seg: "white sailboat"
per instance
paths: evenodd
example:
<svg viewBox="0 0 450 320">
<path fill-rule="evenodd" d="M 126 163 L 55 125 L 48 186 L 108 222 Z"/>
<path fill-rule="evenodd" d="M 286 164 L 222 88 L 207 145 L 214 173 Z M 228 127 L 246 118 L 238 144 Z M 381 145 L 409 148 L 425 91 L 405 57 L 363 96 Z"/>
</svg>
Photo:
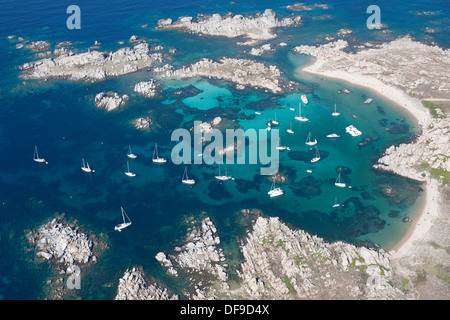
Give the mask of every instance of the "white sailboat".
<svg viewBox="0 0 450 320">
<path fill-rule="evenodd" d="M 125 172 L 126 175 L 131 177 L 135 177 L 136 175 L 135 173 L 131 172 L 130 173 L 129 163 L 127 160 L 127 170 L 128 168 L 127 172 Z"/>
<path fill-rule="evenodd" d="M 125 228 L 131 225 L 132 223 L 130 219 L 127 215 L 124 209 L 121 207 L 122 216 L 123 220 L 123 223 L 119 224 L 114 227 L 114 230 L 116 230 L 120 232 Z M 127 217 L 127 221 L 126 219 Z"/>
<path fill-rule="evenodd" d="M 299 116 L 296 116 L 295 119 L 302 122 L 306 122 L 310 120 L 309 119 L 305 117 L 304 118 L 301 114 L 301 102 L 299 105 Z"/>
<path fill-rule="evenodd" d="M 82 159 L 82 166 L 81 168 L 83 171 L 88 173 L 95 172 L 95 170 L 91 169 L 87 161 L 86 163 L 83 157 Z"/>
<path fill-rule="evenodd" d="M 48 164 L 48 163 L 44 158 L 40 158 L 39 155 L 38 150 L 36 145 L 34 149 L 33 160 L 38 163 L 43 163 Z"/>
<path fill-rule="evenodd" d="M 335 207 L 339 207 L 340 205 L 337 201 L 337 197 L 335 197 L 335 202 L 332 207 L 335 208 Z"/>
<path fill-rule="evenodd" d="M 286 146 L 281 146 L 280 144 L 280 140 L 279 138 L 278 143 L 276 149 L 280 151 L 289 150 L 290 150 L 290 148 Z"/>
<path fill-rule="evenodd" d="M 220 164 L 219 165 L 219 175 L 216 175 L 215 178 L 219 180 L 223 181 L 231 179 L 233 179 L 232 177 L 227 175 L 227 169 L 226 169 L 225 175 L 221 175 Z"/>
<path fill-rule="evenodd" d="M 307 95 L 303 95 L 302 94 L 301 99 L 304 104 L 308 104 L 308 100 L 306 96 Z"/>
<path fill-rule="evenodd" d="M 127 154 L 127 158 L 128 157 L 132 159 L 136 159 L 137 157 L 137 155 L 133 153 L 132 154 L 131 147 L 129 144 L 129 149 Z"/>
<path fill-rule="evenodd" d="M 307 139 L 305 143 L 310 146 L 316 145 L 317 144 L 317 140 L 315 137 L 314 141 L 312 140 L 311 139 L 311 133 L 310 131 Z"/>
<path fill-rule="evenodd" d="M 156 163 L 166 163 L 167 161 L 167 159 L 163 158 L 161 158 L 158 156 L 157 143 L 155 143 L 155 147 L 153 155 L 152 161 Z"/>
<path fill-rule="evenodd" d="M 335 185 L 338 187 L 346 187 L 346 184 L 341 182 L 340 177 L 341 177 L 341 173 L 340 172 L 335 182 Z"/>
<path fill-rule="evenodd" d="M 340 113 L 336 111 L 336 105 L 335 103 L 334 113 L 333 111 L 332 116 L 336 116 L 335 117 L 340 115 Z"/>
<path fill-rule="evenodd" d="M 333 133 L 326 136 L 329 138 L 338 138 L 341 136 L 337 135 L 339 134 Z"/>
<path fill-rule="evenodd" d="M 185 168 L 182 179 L 182 183 L 186 184 L 191 185 L 195 184 L 195 180 L 193 179 L 189 179 L 188 176 L 187 171 L 187 167 L 185 167 Z"/>
<path fill-rule="evenodd" d="M 275 114 L 275 120 L 272 120 L 271 122 L 272 126 L 278 126 L 280 123 L 277 121 L 276 116 L 276 112 Z"/>
<path fill-rule="evenodd" d="M 288 129 L 287 130 L 288 133 L 293 134 L 294 134 L 294 131 L 292 129 L 292 121 L 290 124 L 290 128 Z"/>
<path fill-rule="evenodd" d="M 320 160 L 321 159 L 319 150 L 318 150 L 316 146 L 316 155 L 315 157 L 311 159 L 311 163 L 314 163 Z"/>
<path fill-rule="evenodd" d="M 284 194 L 284 191 L 279 187 L 275 187 L 275 175 L 273 181 L 270 191 L 268 191 L 268 193 L 271 198 L 279 196 Z"/>
</svg>

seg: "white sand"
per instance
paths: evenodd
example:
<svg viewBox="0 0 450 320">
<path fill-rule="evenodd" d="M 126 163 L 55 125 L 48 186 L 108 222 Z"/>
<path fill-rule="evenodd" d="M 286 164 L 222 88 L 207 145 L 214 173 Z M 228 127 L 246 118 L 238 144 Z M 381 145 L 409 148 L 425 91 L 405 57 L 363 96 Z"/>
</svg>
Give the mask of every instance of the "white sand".
<svg viewBox="0 0 450 320">
<path fill-rule="evenodd" d="M 381 81 L 372 77 L 356 74 L 352 74 L 340 70 L 318 71 L 325 61 L 316 58 L 314 63 L 304 68 L 300 67 L 298 71 L 302 71 L 326 77 L 347 81 L 360 86 L 366 87 L 374 91 L 392 101 L 405 109 L 415 117 L 420 126 L 427 123 L 431 115 L 419 100 L 408 95 L 399 89 L 385 84 Z M 426 184 L 425 197 L 422 210 L 413 221 L 413 225 L 410 230 L 400 242 L 392 248 L 391 252 L 394 258 L 400 258 L 404 256 L 408 256 L 414 249 L 417 243 L 425 238 L 433 223 L 433 219 L 439 215 L 439 206 L 438 202 L 439 196 L 438 184 L 435 180 Z"/>
</svg>

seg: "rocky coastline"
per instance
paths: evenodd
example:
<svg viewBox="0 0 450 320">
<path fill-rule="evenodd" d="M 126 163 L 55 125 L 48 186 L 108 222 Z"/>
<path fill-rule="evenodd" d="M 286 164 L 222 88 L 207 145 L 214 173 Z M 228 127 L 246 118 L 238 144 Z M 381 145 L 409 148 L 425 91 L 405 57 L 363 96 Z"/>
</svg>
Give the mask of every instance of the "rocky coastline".
<svg viewBox="0 0 450 320">
<path fill-rule="evenodd" d="M 189 275 L 189 286 L 184 289 L 183 296 L 189 299 L 248 299 L 252 300 L 267 299 L 415 299 L 414 291 L 410 283 L 397 274 L 391 263 L 391 257 L 386 251 L 359 247 L 341 241 L 330 243 L 303 231 L 291 229 L 277 218 L 266 218 L 259 215 L 253 223 L 252 229 L 247 232 L 246 238 L 242 240 L 239 246 L 243 259 L 237 269 L 233 288 L 227 283 L 230 279 L 225 256 L 219 246 L 220 242 L 217 229 L 209 218 L 204 218 L 199 226 L 191 228 L 182 247 L 174 248 L 175 253 L 170 255 L 160 252 L 155 256 L 167 274 L 176 277 Z"/>
</svg>

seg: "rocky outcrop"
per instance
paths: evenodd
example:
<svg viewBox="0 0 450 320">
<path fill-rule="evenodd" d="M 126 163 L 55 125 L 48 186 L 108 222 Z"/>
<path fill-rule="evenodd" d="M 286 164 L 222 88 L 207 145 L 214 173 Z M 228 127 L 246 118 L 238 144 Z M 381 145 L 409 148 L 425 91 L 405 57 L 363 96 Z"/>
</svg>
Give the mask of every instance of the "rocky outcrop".
<svg viewBox="0 0 450 320">
<path fill-rule="evenodd" d="M 252 48 L 250 52 L 249 53 L 255 56 L 260 56 L 266 52 L 268 52 L 273 51 L 273 50 L 270 44 L 265 44 L 258 48 Z"/>
<path fill-rule="evenodd" d="M 131 270 L 126 270 L 122 278 L 119 279 L 119 283 L 117 293 L 115 300 L 177 300 L 180 298 L 176 295 L 169 294 L 167 289 L 159 287 L 157 284 L 150 282 L 144 278 L 143 271 L 136 268 L 132 268 Z"/>
<path fill-rule="evenodd" d="M 239 85 L 265 89 L 275 93 L 284 92 L 281 88 L 279 79 L 282 74 L 277 67 L 272 65 L 268 66 L 264 64 L 250 60 L 244 59 L 222 58 L 219 62 L 215 62 L 209 59 L 203 59 L 196 63 L 186 67 L 176 70 L 167 66 L 154 71 L 158 73 L 163 78 L 180 78 L 178 79 L 197 77 L 202 77 L 220 79 L 230 81 Z"/>
<path fill-rule="evenodd" d="M 151 117 L 141 117 L 134 120 L 133 121 L 133 125 L 134 125 L 136 129 L 144 130 L 149 129 L 150 125 L 152 122 L 153 121 L 149 118 Z"/>
<path fill-rule="evenodd" d="M 69 272 L 74 269 L 74 265 L 78 265 L 85 264 L 92 260 L 95 261 L 96 259 L 92 252 L 93 246 L 93 241 L 90 240 L 86 234 L 81 232 L 78 227 L 66 225 L 61 219 L 54 219 L 42 226 L 36 231 L 30 232 L 27 236 L 28 240 L 36 246 L 37 256 L 45 259 L 46 260 L 54 260 L 61 266 Z"/>
<path fill-rule="evenodd" d="M 152 98 L 156 96 L 158 92 L 157 90 L 157 86 L 156 82 L 152 79 L 149 81 L 144 81 L 137 83 L 134 87 L 134 91 L 145 96 L 145 97 Z"/>
<path fill-rule="evenodd" d="M 38 79 L 63 78 L 73 80 L 95 81 L 130 73 L 152 66 L 158 62 L 163 62 L 161 53 L 154 53 L 150 54 L 149 45 L 146 43 L 140 43 L 132 48 L 126 47 L 113 52 L 109 52 L 89 51 L 84 53 L 69 55 L 61 55 L 56 57 L 39 60 L 23 64 L 19 69 L 23 70 L 21 77 L 27 79 Z"/>
<path fill-rule="evenodd" d="M 222 290 L 227 290 L 228 286 L 227 282 L 228 276 L 226 269 L 223 263 L 225 259 L 223 251 L 219 246 L 221 242 L 217 234 L 217 230 L 212 221 L 208 218 L 204 218 L 199 225 L 194 225 L 190 230 L 182 247 L 175 247 L 176 254 L 167 255 L 163 252 L 157 253 L 156 258 L 166 270 L 169 275 L 176 276 L 183 274 L 189 278 L 189 287 L 185 290 L 190 290 L 193 294 L 187 294 L 193 299 L 201 299 L 215 294 L 210 291 L 216 291 L 211 288 L 211 283 L 219 283 L 216 286 Z"/>
<path fill-rule="evenodd" d="M 185 30 L 196 34 L 205 35 L 230 37 L 231 38 L 242 36 L 252 39 L 264 40 L 276 37 L 276 35 L 272 32 L 274 28 L 281 27 L 285 27 L 298 26 L 301 22 L 301 16 L 292 16 L 284 18 L 280 20 L 276 16 L 275 12 L 270 9 L 266 9 L 263 14 L 259 13 L 253 17 L 240 15 L 228 14 L 224 16 L 217 14 L 209 16 L 198 15 L 196 23 L 192 17 L 181 17 L 175 22 L 171 19 L 162 19 L 158 21 L 157 29 L 161 30 L 174 29 Z"/>
<path fill-rule="evenodd" d="M 98 108 L 103 108 L 107 111 L 111 111 L 115 110 L 126 103 L 126 101 L 130 98 L 125 94 L 121 96 L 118 93 L 114 92 L 101 92 L 96 95 L 94 101 Z"/>
<path fill-rule="evenodd" d="M 434 172 L 439 172 L 446 173 L 450 172 L 450 137 L 448 133 L 450 129 L 450 121 L 446 118 L 429 118 L 422 127 L 422 133 L 412 143 L 406 144 L 401 144 L 397 146 L 392 146 L 387 149 L 384 154 L 373 167 L 375 168 L 393 172 L 400 175 L 420 181 L 428 181 L 432 176 Z M 439 173 L 435 178 L 440 179 Z"/>
</svg>

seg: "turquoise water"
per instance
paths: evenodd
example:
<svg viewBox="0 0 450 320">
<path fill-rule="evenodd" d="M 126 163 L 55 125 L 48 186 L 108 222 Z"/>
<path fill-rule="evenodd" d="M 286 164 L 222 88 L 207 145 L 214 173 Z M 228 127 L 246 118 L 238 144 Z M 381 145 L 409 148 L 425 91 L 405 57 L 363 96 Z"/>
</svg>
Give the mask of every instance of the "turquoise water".
<svg viewBox="0 0 450 320">
<path fill-rule="evenodd" d="M 239 263 L 237 246 L 249 225 L 239 212 L 244 208 L 258 208 L 267 216 L 278 216 L 287 223 L 330 240 L 343 240 L 355 243 L 372 242 L 388 249 L 405 234 L 409 225 L 401 222 L 403 217 L 414 215 L 421 203 L 422 192 L 418 183 L 372 169 L 372 165 L 388 146 L 412 140 L 418 129 L 412 117 L 392 102 L 358 86 L 296 72 L 296 68 L 309 62 L 308 58 L 292 54 L 293 45 L 324 43 L 324 36 L 343 28 L 354 29 L 354 41 L 385 41 L 408 33 L 423 41 L 432 41 L 448 48 L 448 9 L 436 1 L 409 3 L 394 1 L 382 6 L 382 20 L 394 32 L 387 34 L 370 32 L 365 27 L 365 2 L 333 2 L 328 10 L 315 9 L 310 12 L 302 12 L 304 23 L 300 28 L 279 30 L 280 37 L 269 42 L 275 45 L 283 41 L 289 44 L 263 57 L 254 57 L 244 53 L 249 48 L 236 46 L 236 39 L 204 38 L 174 31 L 160 32 L 152 28 L 160 18 L 218 12 L 253 13 L 269 8 L 282 15 L 292 13 L 284 8 L 289 2 L 250 1 L 235 3 L 220 1 L 197 1 L 181 4 L 174 1 L 134 1 L 125 5 L 118 1 L 80 4 L 82 11 L 82 30 L 71 32 L 65 28 L 67 2 L 54 3 L 25 1 L 24 6 L 16 7 L 14 0 L 1 3 L 0 45 L 0 94 L 2 105 L 0 120 L 0 192 L 2 223 L 0 227 L 0 297 L 6 299 L 39 299 L 45 297 L 47 279 L 52 273 L 51 264 L 35 262 L 33 252 L 26 251 L 25 231 L 40 225 L 57 213 L 63 213 L 94 234 L 103 236 L 109 247 L 96 264 L 84 273 L 82 290 L 76 293 L 84 299 L 111 299 L 114 295 L 118 279 L 128 267 L 142 266 L 148 275 L 176 290 L 183 285 L 164 275 L 154 257 L 160 250 L 169 253 L 184 239 L 188 218 L 211 217 L 217 226 L 231 266 Z M 69 39 L 79 50 L 85 50 L 97 40 L 102 43 L 101 50 L 115 50 L 134 33 L 152 43 L 179 50 L 171 64 L 178 66 L 194 62 L 204 57 L 215 59 L 225 56 L 254 59 L 279 66 L 285 78 L 298 82 L 299 92 L 276 95 L 258 90 L 237 90 L 229 82 L 200 79 L 162 82 L 162 97 L 147 99 L 135 94 L 131 87 L 150 76 L 146 71 L 95 83 L 81 83 L 51 80 L 21 82 L 17 66 L 36 58 L 26 49 L 17 50 L 7 36 L 13 34 L 31 40 L 49 40 L 53 45 Z M 158 143 L 160 155 L 168 157 L 175 143 L 169 140 L 175 128 L 191 128 L 194 121 L 210 121 L 217 115 L 245 129 L 265 129 L 267 121 L 276 117 L 280 124 L 281 142 L 292 150 L 280 153 L 280 170 L 289 180 L 282 186 L 286 194 L 276 199 L 269 199 L 270 180 L 259 174 L 260 165 L 227 164 L 226 169 L 236 180 L 219 183 L 212 177 L 219 171 L 216 165 L 189 165 L 189 173 L 198 183 L 190 188 L 179 183 L 185 167 L 170 163 L 156 167 L 151 160 L 154 144 Z M 108 113 L 95 107 L 93 98 L 97 92 L 110 90 L 130 95 L 128 103 L 118 111 Z M 132 119 L 148 115 L 160 125 L 159 129 L 148 132 L 137 131 L 131 124 Z M 133 223 L 131 232 L 113 233 L 111 228 L 120 221 L 120 206 L 125 208 Z M 314 164 L 308 163 L 315 153 L 304 142 L 309 132 L 317 138 L 322 160 Z M 299 98 L 304 92 L 311 102 L 302 109 L 311 122 L 301 123 L 295 120 Z M 373 140 L 360 147 L 361 137 L 353 138 L 344 132 L 351 123 Z M 49 165 L 38 165 L 31 160 L 35 144 Z M 89 175 L 80 171 L 82 157 L 87 160 L 96 173 Z M 340 169 L 343 179 L 351 188 L 335 188 L 334 182 Z M 132 179 L 124 175 L 127 159 L 137 176 Z M 130 144 L 139 158 L 130 161 L 125 154 Z M 416 11 L 437 11 L 434 16 L 417 16 Z M 426 26 L 435 26 L 438 32 L 430 34 L 422 30 Z M 330 117 L 335 104 L 342 115 L 337 118 Z M 342 137 L 334 140 L 325 137 L 333 131 Z M 352 94 L 337 94 L 343 88 L 350 88 Z M 336 199 L 345 206 L 336 209 L 332 207 Z M 362 104 L 369 96 L 375 100 L 368 106 Z M 388 187 L 395 189 L 395 196 L 385 194 Z M 172 92 L 182 90 L 185 95 L 177 98 Z M 285 132 L 292 125 L 295 135 Z"/>
</svg>

